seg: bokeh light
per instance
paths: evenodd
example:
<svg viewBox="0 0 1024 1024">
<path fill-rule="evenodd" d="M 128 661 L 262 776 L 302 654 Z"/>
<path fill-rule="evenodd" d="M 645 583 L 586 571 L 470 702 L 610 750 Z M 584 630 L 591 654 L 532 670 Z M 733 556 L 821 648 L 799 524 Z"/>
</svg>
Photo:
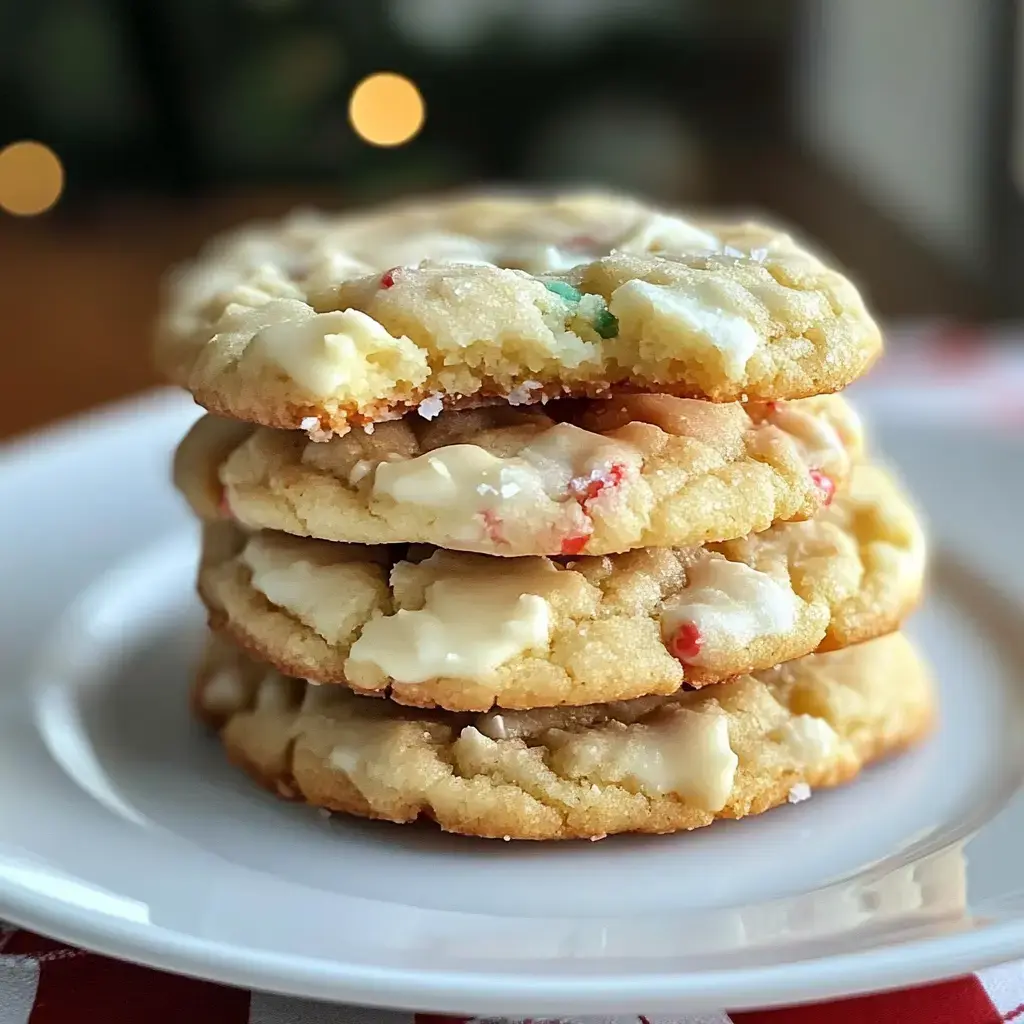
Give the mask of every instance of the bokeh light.
<svg viewBox="0 0 1024 1024">
<path fill-rule="evenodd" d="M 22 216 L 30 216 L 42 213 L 51 208 L 59 198 L 64 188 L 64 170 L 60 160 L 50 148 L 36 141 L 25 140 L 12 143 L 0 150 L 0 208 L 11 214 Z"/>
<path fill-rule="evenodd" d="M 425 106 L 422 96 L 414 83 L 404 76 L 387 71 L 366 76 L 354 89 L 349 100 L 349 119 L 356 133 L 367 142 L 379 146 L 397 146 L 409 141 L 420 131 L 425 119 Z"/>
</svg>

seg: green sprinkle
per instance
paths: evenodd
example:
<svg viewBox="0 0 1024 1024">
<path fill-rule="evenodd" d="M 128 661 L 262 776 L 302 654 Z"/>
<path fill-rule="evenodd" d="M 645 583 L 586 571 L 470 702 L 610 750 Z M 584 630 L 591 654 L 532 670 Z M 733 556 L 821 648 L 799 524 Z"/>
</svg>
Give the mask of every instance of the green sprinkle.
<svg viewBox="0 0 1024 1024">
<path fill-rule="evenodd" d="M 605 339 L 614 338 L 619 332 L 619 322 L 616 316 L 611 313 L 608 309 L 601 309 L 594 317 L 593 322 L 593 326 L 598 335 Z"/>
<path fill-rule="evenodd" d="M 573 303 L 577 303 L 581 300 L 582 296 L 580 291 L 566 282 L 558 281 L 545 281 L 544 284 L 547 289 L 567 301 Z"/>
</svg>

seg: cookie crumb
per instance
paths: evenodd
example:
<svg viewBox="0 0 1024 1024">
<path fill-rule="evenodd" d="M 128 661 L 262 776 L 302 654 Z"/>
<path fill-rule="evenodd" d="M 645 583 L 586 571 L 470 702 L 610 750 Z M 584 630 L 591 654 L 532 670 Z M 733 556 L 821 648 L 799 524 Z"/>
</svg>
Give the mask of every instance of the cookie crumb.
<svg viewBox="0 0 1024 1024">
<path fill-rule="evenodd" d="M 306 432 L 310 440 L 314 442 L 325 442 L 330 440 L 335 432 L 331 429 L 324 429 L 321 425 L 320 419 L 312 415 L 304 418 L 300 421 L 300 429 Z"/>
<path fill-rule="evenodd" d="M 812 793 L 810 786 L 806 783 L 796 783 L 789 791 L 787 799 L 790 804 L 796 804 L 807 800 L 811 797 Z"/>
<path fill-rule="evenodd" d="M 364 434 L 371 435 L 375 432 L 375 424 L 371 422 L 363 425 Z"/>
<path fill-rule="evenodd" d="M 533 380 L 526 380 L 508 393 L 507 400 L 510 405 L 515 406 L 530 404 L 532 402 L 531 391 L 544 387 L 539 381 Z"/>
<path fill-rule="evenodd" d="M 504 842 L 511 842 L 511 836 L 509 835 L 505 835 L 502 837 Z"/>
<path fill-rule="evenodd" d="M 599 835 L 596 835 L 589 837 L 589 841 L 596 842 L 601 840 L 607 838 L 607 834 L 603 834 Z"/>
<path fill-rule="evenodd" d="M 420 402 L 418 406 L 418 413 L 423 419 L 431 420 L 438 416 L 443 410 L 443 402 L 440 395 L 434 394 Z"/>
<path fill-rule="evenodd" d="M 318 808 L 318 812 L 319 816 L 325 819 L 330 819 L 332 816 L 332 811 L 326 808 L 320 807 L 322 808 Z"/>
</svg>

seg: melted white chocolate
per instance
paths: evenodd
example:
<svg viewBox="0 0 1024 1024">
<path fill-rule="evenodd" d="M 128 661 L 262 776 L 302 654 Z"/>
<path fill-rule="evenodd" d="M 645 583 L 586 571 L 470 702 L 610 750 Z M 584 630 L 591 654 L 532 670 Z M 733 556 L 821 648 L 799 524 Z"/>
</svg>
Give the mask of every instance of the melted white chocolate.
<svg viewBox="0 0 1024 1024">
<path fill-rule="evenodd" d="M 616 248 L 628 252 L 659 252 L 666 251 L 678 253 L 712 252 L 721 250 L 721 241 L 714 235 L 689 221 L 666 214 L 654 213 L 637 224 L 630 233 L 616 244 Z"/>
<path fill-rule="evenodd" d="M 487 537 L 489 528 L 499 531 L 489 539 L 512 539 L 517 532 L 541 533 L 549 529 L 564 533 L 589 532 L 586 517 L 595 502 L 609 501 L 618 486 L 638 478 L 643 455 L 635 448 L 569 424 L 557 424 L 541 432 L 513 456 L 499 457 L 473 444 L 451 444 L 410 459 L 391 458 L 376 464 L 370 493 L 372 499 L 433 508 L 451 516 L 450 531 L 469 540 L 470 532 Z M 366 463 L 360 461 L 348 477 L 355 484 L 369 476 Z M 489 524 L 483 513 L 492 513 Z"/>
<path fill-rule="evenodd" d="M 574 250 L 536 241 L 508 242 L 497 255 L 495 262 L 501 266 L 521 269 L 532 274 L 556 273 L 570 269 L 583 263 L 588 263 L 599 257 L 599 253 Z"/>
<path fill-rule="evenodd" d="M 200 702 L 207 711 L 224 714 L 233 714 L 243 709 L 248 699 L 250 688 L 237 668 L 221 668 L 207 680 L 200 691 Z"/>
<path fill-rule="evenodd" d="M 687 587 L 676 597 L 666 604 L 661 616 L 662 634 L 668 642 L 682 623 L 692 623 L 699 631 L 703 642 L 698 654 L 686 660 L 697 665 L 704 664 L 708 654 L 716 649 L 746 646 L 759 637 L 777 635 L 792 629 L 796 622 L 799 604 L 794 592 L 771 576 L 738 562 L 732 562 L 722 558 L 707 557 L 688 570 Z"/>
<path fill-rule="evenodd" d="M 519 456 L 532 466 L 544 482 L 545 491 L 554 496 L 563 496 L 589 481 L 599 481 L 617 463 L 624 471 L 636 475 L 643 458 L 636 448 L 567 423 L 560 423 L 541 433 L 522 450 Z"/>
<path fill-rule="evenodd" d="M 713 813 L 724 806 L 732 789 L 739 759 L 730 746 L 727 719 L 723 713 L 707 710 L 698 712 L 674 707 L 659 720 L 629 727 L 614 722 L 576 734 L 552 729 L 544 739 L 553 750 L 553 768 L 571 778 L 592 778 L 599 781 L 628 784 L 650 796 L 674 793 Z"/>
<path fill-rule="evenodd" d="M 403 359 L 417 351 L 408 338 L 392 336 L 380 323 L 361 311 L 350 309 L 316 314 L 311 311 L 304 318 L 262 326 L 253 335 L 247 355 L 264 359 L 280 368 L 294 381 L 318 398 L 368 385 L 370 373 L 380 373 L 387 360 L 380 357 L 387 352 L 401 353 Z M 376 356 L 372 361 L 365 358 L 370 354 Z"/>
<path fill-rule="evenodd" d="M 743 310 L 731 308 L 732 300 L 722 282 L 699 285 L 686 291 L 676 287 L 633 280 L 622 285 L 612 294 L 608 309 L 632 332 L 657 345 L 662 337 L 667 352 L 680 348 L 679 331 L 686 333 L 694 355 L 712 357 L 731 380 L 742 380 L 747 363 L 760 344 L 760 338 Z"/>
<path fill-rule="evenodd" d="M 489 674 L 510 659 L 528 650 L 547 647 L 550 635 L 551 611 L 547 598 L 567 581 L 567 575 L 545 558 L 521 558 L 504 562 L 493 578 L 456 574 L 426 585 L 422 609 L 406 609 L 370 620 L 350 650 L 349 662 L 355 666 L 368 663 L 393 680 L 404 683 L 417 683 L 436 678 L 478 678 Z"/>
<path fill-rule="evenodd" d="M 413 459 L 381 462 L 376 468 L 372 489 L 373 496 L 384 495 L 399 503 L 414 504 L 444 508 L 462 507 L 468 512 L 501 503 L 510 504 L 533 503 L 545 497 L 543 481 L 533 468 L 522 459 L 502 459 L 473 444 L 457 444 L 440 448 Z"/>
<path fill-rule="evenodd" d="M 315 631 L 330 644 L 340 644 L 350 636 L 355 625 L 376 605 L 383 582 L 375 578 L 379 571 L 368 565 L 344 560 L 341 556 L 344 546 L 305 544 L 300 548 L 289 545 L 276 546 L 257 535 L 250 539 L 240 557 L 251 572 L 251 585 L 266 597 L 270 603 L 286 610 Z M 332 554 L 333 546 L 339 549 L 337 556 Z"/>
<path fill-rule="evenodd" d="M 769 414 L 768 419 L 793 439 L 804 462 L 812 469 L 824 469 L 830 472 L 847 471 L 849 459 L 847 448 L 836 430 L 823 415 L 814 415 L 803 411 L 790 402 L 778 402 Z"/>
<path fill-rule="evenodd" d="M 836 732 L 825 719 L 801 713 L 785 723 L 776 735 L 779 741 L 789 748 L 795 758 L 808 766 L 813 767 L 833 756 L 840 741 Z"/>
</svg>

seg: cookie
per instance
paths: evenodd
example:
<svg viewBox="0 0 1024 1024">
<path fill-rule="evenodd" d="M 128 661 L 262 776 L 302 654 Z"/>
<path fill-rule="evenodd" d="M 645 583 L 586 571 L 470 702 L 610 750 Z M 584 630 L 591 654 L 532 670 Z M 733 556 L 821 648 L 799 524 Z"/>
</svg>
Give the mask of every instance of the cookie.
<svg viewBox="0 0 1024 1024">
<path fill-rule="evenodd" d="M 229 758 L 277 794 L 334 811 L 404 823 L 430 817 L 446 831 L 493 838 L 542 839 L 597 838 L 620 832 L 664 833 L 702 827 L 720 818 L 739 818 L 807 798 L 813 789 L 850 781 L 867 763 L 918 742 L 931 728 L 935 713 L 928 673 L 901 633 L 835 652 L 813 655 L 703 691 L 579 707 L 477 715 L 419 711 L 354 695 L 341 688 L 311 685 L 283 677 L 221 643 L 212 643 L 192 693 L 195 712 L 218 729 Z"/>
<path fill-rule="evenodd" d="M 917 520 L 894 484 L 877 468 L 858 466 L 847 491 L 813 521 L 781 525 L 739 541 L 686 549 L 650 548 L 613 556 L 557 560 L 538 556 L 512 559 L 418 548 L 403 550 L 344 545 L 261 532 L 248 536 L 226 522 L 209 527 L 199 585 L 212 625 L 285 674 L 384 696 L 403 704 L 464 710 L 586 704 L 675 692 L 683 683 L 700 686 L 804 655 L 822 646 L 835 647 L 893 631 L 918 599 L 922 580 L 925 547 Z"/>
<path fill-rule="evenodd" d="M 783 233 L 754 223 L 699 223 L 611 195 L 466 198 L 393 206 L 358 216 L 297 215 L 276 226 L 246 229 L 216 241 L 169 280 L 157 337 L 157 358 L 162 368 L 213 413 L 324 437 L 411 411 L 431 419 L 444 408 L 509 401 L 522 405 L 565 394 L 594 397 L 615 389 L 661 392 L 722 402 L 796 398 L 836 391 L 862 374 L 881 350 L 881 336 L 853 285 Z"/>
<path fill-rule="evenodd" d="M 650 546 L 687 546 L 744 536 L 778 521 L 809 518 L 843 487 L 862 444 L 859 422 L 850 406 L 836 395 L 762 405 L 723 404 L 639 394 L 608 400 L 525 408 L 501 407 L 445 413 L 431 423 L 412 417 L 379 425 L 371 435 L 358 430 L 319 444 L 299 432 L 256 428 L 210 415 L 198 421 L 180 447 L 175 460 L 175 480 L 202 519 L 232 518 L 246 527 L 352 543 L 427 543 L 444 548 L 507 556 L 603 554 Z"/>
</svg>

